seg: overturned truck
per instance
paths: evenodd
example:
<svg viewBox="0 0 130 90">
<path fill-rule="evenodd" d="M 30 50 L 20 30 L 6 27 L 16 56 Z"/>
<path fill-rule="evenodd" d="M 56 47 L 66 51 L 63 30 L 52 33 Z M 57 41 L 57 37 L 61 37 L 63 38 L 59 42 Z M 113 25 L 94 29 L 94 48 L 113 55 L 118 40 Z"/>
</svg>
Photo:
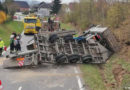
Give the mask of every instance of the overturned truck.
<svg viewBox="0 0 130 90">
<path fill-rule="evenodd" d="M 108 28 L 104 27 L 96 26 L 97 27 L 93 27 L 88 30 L 85 31 L 82 35 L 78 37 L 74 37 L 74 36 L 76 33 L 76 31 L 67 30 L 65 31 L 56 31 L 52 32 L 46 31 L 39 31 L 39 33 L 34 35 L 34 42 L 28 45 L 27 44 L 28 51 L 19 53 L 17 54 L 9 55 L 7 60 L 4 63 L 4 67 L 10 67 L 32 65 L 37 65 L 41 63 L 63 64 L 70 63 L 85 63 L 85 64 L 89 63 L 100 64 L 104 63 L 109 59 L 112 54 L 120 50 L 119 44 L 116 38 L 113 34 Z"/>
</svg>

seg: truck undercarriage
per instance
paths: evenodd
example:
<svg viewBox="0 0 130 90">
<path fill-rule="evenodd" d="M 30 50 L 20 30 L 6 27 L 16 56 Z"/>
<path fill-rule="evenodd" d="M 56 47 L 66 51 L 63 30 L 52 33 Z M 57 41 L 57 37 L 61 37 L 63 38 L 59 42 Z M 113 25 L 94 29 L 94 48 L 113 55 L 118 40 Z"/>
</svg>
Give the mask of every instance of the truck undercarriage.
<svg viewBox="0 0 130 90">
<path fill-rule="evenodd" d="M 11 54 L 7 55 L 8 59 L 7 57 L 8 60 L 5 60 L 4 64 L 4 67 L 15 67 L 20 66 L 37 65 L 41 63 L 62 64 L 72 63 L 72 64 L 76 63 L 80 63 L 80 64 L 84 63 L 85 64 L 89 63 L 98 64 L 102 64 L 106 62 L 111 56 L 111 55 L 119 50 L 119 44 L 115 37 L 108 28 L 104 27 L 96 26 L 97 27 L 93 27 L 88 30 L 85 31 L 82 35 L 78 37 L 74 37 L 74 36 L 76 33 L 76 31 L 75 30 L 57 31 L 52 32 L 41 30 L 40 29 L 39 33 L 34 35 L 33 42 L 32 42 L 27 45 L 28 51 L 22 52 L 20 52 L 16 54 Z M 18 64 L 22 62 L 22 65 Z"/>
</svg>

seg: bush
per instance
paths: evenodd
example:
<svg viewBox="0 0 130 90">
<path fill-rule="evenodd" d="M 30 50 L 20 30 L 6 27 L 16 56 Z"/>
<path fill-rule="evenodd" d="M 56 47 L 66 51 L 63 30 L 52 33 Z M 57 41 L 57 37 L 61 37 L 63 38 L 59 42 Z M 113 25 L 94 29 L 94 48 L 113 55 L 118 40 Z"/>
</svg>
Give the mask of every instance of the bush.
<svg viewBox="0 0 130 90">
<path fill-rule="evenodd" d="M 101 24 L 106 26 L 110 26 L 114 28 L 120 27 L 119 26 L 124 20 L 130 16 L 130 12 L 129 9 L 130 5 L 128 3 L 116 2 L 111 3 L 111 4 L 107 2 L 104 1 L 106 0 L 99 0 L 96 2 L 93 0 L 80 0 L 80 3 L 73 3 L 71 10 L 71 11 L 66 14 L 65 12 L 64 19 L 62 19 L 66 22 L 71 23 L 77 26 L 77 27 L 81 27 L 79 29 L 83 30 L 87 28 L 92 24 L 96 24 L 94 25 Z M 64 7 L 65 9 L 65 6 Z"/>
<path fill-rule="evenodd" d="M 124 20 L 124 12 L 123 8 L 120 4 L 116 4 L 111 7 L 109 9 L 107 13 L 107 22 L 110 26 L 115 28 L 119 27 L 119 26 Z"/>
</svg>

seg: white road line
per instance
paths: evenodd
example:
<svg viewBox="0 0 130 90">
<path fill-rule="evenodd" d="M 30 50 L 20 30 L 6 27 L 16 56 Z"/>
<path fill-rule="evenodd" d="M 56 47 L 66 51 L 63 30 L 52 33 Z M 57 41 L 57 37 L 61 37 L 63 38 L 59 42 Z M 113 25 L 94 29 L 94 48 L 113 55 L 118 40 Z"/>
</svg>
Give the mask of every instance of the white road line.
<svg viewBox="0 0 130 90">
<path fill-rule="evenodd" d="M 21 85 L 18 89 L 18 90 L 22 90 L 22 89 Z"/>
<path fill-rule="evenodd" d="M 82 83 L 79 75 L 76 76 L 78 82 L 79 88 L 79 90 L 84 90 L 83 85 Z M 77 75 L 79 72 L 75 66 L 74 70 Z"/>
<path fill-rule="evenodd" d="M 77 75 L 79 73 L 76 67 L 74 67 L 74 70 Z"/>
</svg>

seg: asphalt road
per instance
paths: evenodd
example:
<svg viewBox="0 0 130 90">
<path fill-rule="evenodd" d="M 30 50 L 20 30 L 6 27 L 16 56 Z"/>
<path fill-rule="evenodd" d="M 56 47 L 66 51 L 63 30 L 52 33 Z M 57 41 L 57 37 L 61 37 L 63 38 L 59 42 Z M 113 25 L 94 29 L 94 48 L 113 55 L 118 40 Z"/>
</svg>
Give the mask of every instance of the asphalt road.
<svg viewBox="0 0 130 90">
<path fill-rule="evenodd" d="M 1 65 L 0 68 L 0 80 L 2 80 L 2 82 L 3 90 L 86 90 L 83 87 L 82 81 L 80 77 L 81 73 L 80 73 L 78 68 L 76 67 L 78 66 L 70 65 L 63 66 L 49 65 L 45 65 L 46 64 L 37 67 L 19 68 L 7 69 L 3 69 Z"/>
<path fill-rule="evenodd" d="M 0 79 L 2 82 L 3 90 L 88 90 L 84 88 L 84 84 L 82 79 L 81 77 L 82 73 L 80 71 L 78 67 L 78 65 L 62 65 L 60 66 L 48 64 L 44 64 L 40 66 L 34 67 L 19 68 L 5 69 L 2 66 L 2 62 L 5 60 L 2 58 L 0 58 Z M 32 40 L 33 37 L 31 36 L 26 36 L 22 34 L 22 51 L 26 51 L 26 43 L 27 45 L 29 41 Z"/>
</svg>

